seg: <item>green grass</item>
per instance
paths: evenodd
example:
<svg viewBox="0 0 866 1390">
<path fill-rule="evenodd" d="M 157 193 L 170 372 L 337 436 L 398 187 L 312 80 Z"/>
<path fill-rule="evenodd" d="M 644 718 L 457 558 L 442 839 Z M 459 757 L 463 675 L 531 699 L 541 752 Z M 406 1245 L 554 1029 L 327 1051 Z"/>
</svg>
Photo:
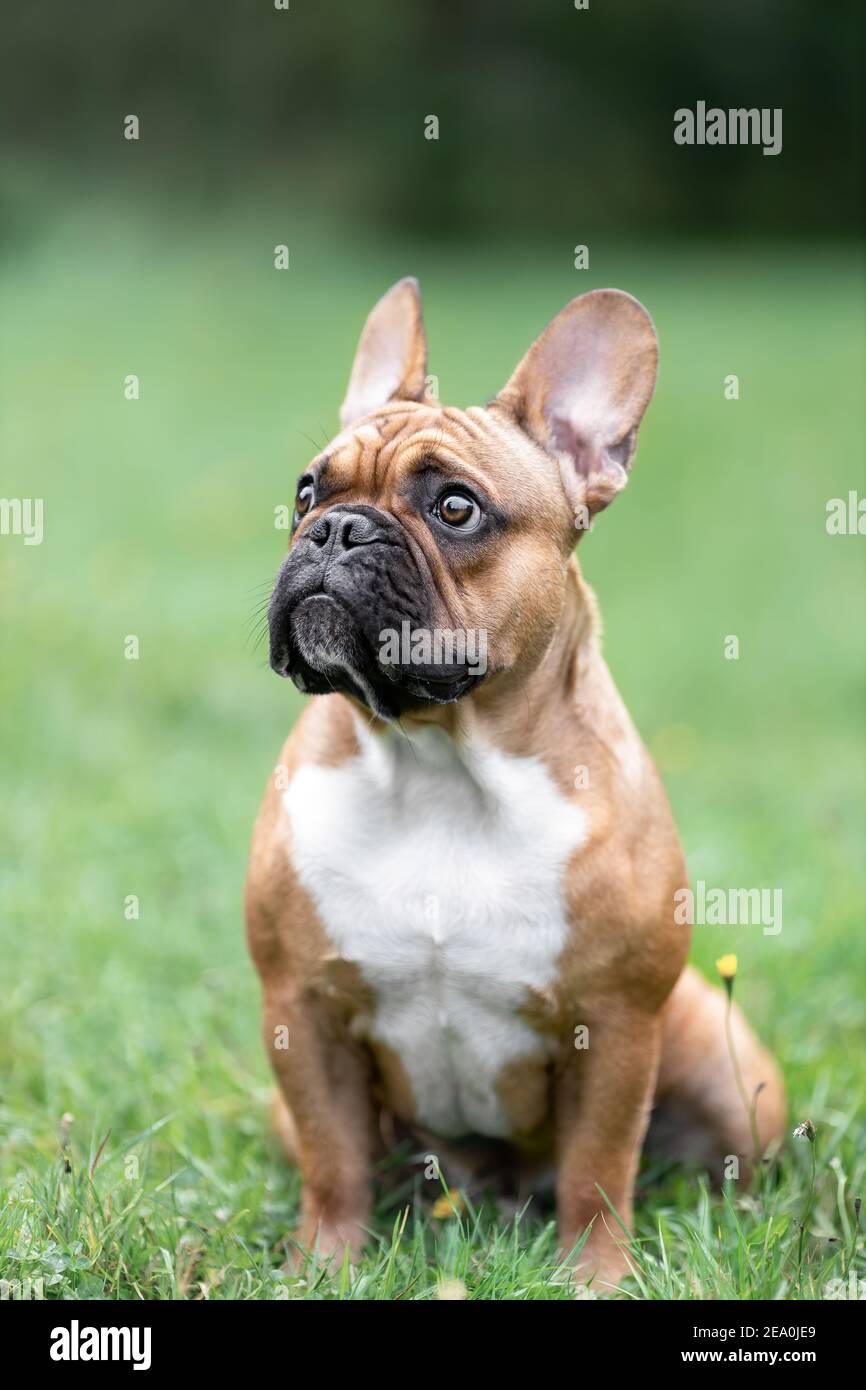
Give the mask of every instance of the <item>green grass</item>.
<svg viewBox="0 0 866 1390">
<path fill-rule="evenodd" d="M 247 639 L 248 620 L 285 547 L 272 519 L 310 455 L 332 430 L 361 319 L 375 297 L 404 272 L 420 274 L 441 398 L 463 405 L 488 399 L 549 316 L 574 294 L 598 284 L 621 284 L 648 303 L 662 336 L 662 373 L 629 488 L 582 546 L 582 563 L 602 602 L 610 666 L 667 782 L 693 875 L 713 885 L 782 887 L 785 926 L 774 938 L 755 928 L 696 928 L 693 957 L 706 970 L 724 950 L 739 954 L 738 997 L 785 1069 L 793 1123 L 809 1116 L 818 1128 L 816 1188 L 799 1261 L 799 1227 L 809 1191 L 809 1146 L 790 1140 L 759 1192 L 712 1196 L 688 1173 L 641 1174 L 630 1295 L 650 1298 L 819 1297 L 850 1260 L 854 1196 L 866 1196 L 864 867 L 862 863 L 864 539 L 825 533 L 825 501 L 864 486 L 857 391 L 864 375 L 854 254 L 838 248 L 711 250 L 597 248 L 589 274 L 573 271 L 568 248 L 373 246 L 260 212 L 221 226 L 125 218 L 91 205 L 8 255 L 2 278 L 2 494 L 45 498 L 45 543 L 0 536 L 3 743 L 0 1088 L 0 1278 L 42 1279 L 49 1297 L 434 1298 L 442 1279 L 458 1279 L 472 1298 L 571 1298 L 556 1272 L 550 1213 L 469 1208 L 462 1220 L 434 1220 L 420 1165 L 410 1165 L 378 1203 L 371 1254 L 353 1271 L 287 1276 L 282 1242 L 295 1223 L 297 1179 L 282 1163 L 267 1126 L 269 1076 L 258 1033 L 258 991 L 242 938 L 240 898 L 247 843 L 263 785 L 300 703 Z M 272 270 L 272 247 L 290 241 L 292 270 Z M 123 399 L 126 374 L 140 375 L 141 400 Z M 723 378 L 738 373 L 740 400 L 724 400 Z M 723 660 L 726 635 L 739 635 L 740 660 Z M 64 1114 L 74 1115 L 63 1161 L 58 1140 Z M 139 636 L 140 660 L 124 660 L 126 635 Z M 129 894 L 140 900 L 137 921 L 123 914 Z M 866 1277 L 861 1243 L 853 1265 Z"/>
</svg>

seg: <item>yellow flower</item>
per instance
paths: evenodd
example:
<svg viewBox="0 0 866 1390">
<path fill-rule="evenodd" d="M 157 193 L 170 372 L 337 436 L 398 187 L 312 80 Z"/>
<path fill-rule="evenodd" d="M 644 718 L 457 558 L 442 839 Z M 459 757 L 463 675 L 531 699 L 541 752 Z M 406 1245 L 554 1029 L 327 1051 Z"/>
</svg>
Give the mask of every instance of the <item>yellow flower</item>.
<svg viewBox="0 0 866 1390">
<path fill-rule="evenodd" d="M 737 970 L 737 956 L 734 954 L 728 954 L 719 958 L 716 962 L 716 968 L 723 980 L 727 982 L 731 980 L 735 977 Z"/>
<path fill-rule="evenodd" d="M 447 1193 L 438 1197 L 433 1206 L 432 1211 L 433 1218 L 443 1220 L 459 1215 L 465 1210 L 465 1206 L 457 1188 L 450 1188 Z"/>
</svg>

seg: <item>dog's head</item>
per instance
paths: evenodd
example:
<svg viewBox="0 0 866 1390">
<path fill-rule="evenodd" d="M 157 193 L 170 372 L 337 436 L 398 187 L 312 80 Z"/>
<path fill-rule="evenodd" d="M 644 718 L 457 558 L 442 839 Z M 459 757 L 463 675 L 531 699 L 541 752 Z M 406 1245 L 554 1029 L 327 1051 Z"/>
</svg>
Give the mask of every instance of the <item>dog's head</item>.
<svg viewBox="0 0 866 1390">
<path fill-rule="evenodd" d="M 546 327 L 500 392 L 485 408 L 444 408 L 428 395 L 426 344 L 417 282 L 408 278 L 397 283 L 373 308 L 361 335 L 341 416 L 342 431 L 311 464 L 298 483 L 290 551 L 278 575 L 269 607 L 270 657 L 272 668 L 310 694 L 342 691 L 362 701 L 381 718 L 457 700 L 485 680 L 534 668 L 551 642 L 564 602 L 567 563 L 576 541 L 624 486 L 634 456 L 638 426 L 653 391 L 658 345 L 650 317 L 635 299 L 617 290 L 596 290 L 574 300 Z"/>
</svg>

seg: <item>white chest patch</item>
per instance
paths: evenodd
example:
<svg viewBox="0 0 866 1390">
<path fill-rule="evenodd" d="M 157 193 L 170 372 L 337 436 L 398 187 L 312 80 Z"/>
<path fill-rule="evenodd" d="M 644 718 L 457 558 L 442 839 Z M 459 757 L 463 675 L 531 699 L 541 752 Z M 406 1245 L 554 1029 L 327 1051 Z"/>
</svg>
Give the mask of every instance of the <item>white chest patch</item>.
<svg viewBox="0 0 866 1390">
<path fill-rule="evenodd" d="M 508 1123 L 494 1084 L 503 1067 L 517 1059 L 544 1053 L 542 1040 L 518 1013 L 528 989 L 551 985 L 567 931 L 562 890 L 564 864 L 586 838 L 585 814 L 560 793 L 542 763 L 478 745 L 460 750 L 438 729 L 407 738 L 397 729 L 375 737 L 360 727 L 361 753 L 339 768 L 302 766 L 282 798 L 291 822 L 294 865 L 339 953 L 357 964 L 377 1003 L 370 1033 L 398 1054 L 412 1087 L 418 1121 L 446 1138 L 471 1133 L 507 1138 Z"/>
</svg>

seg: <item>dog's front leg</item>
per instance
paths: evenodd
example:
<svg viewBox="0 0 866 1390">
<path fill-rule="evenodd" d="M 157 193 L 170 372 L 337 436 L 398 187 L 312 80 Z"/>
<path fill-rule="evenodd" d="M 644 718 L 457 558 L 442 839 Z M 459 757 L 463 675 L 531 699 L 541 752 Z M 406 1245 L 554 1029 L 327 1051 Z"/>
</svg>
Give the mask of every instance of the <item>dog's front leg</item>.
<svg viewBox="0 0 866 1390">
<path fill-rule="evenodd" d="M 364 1244 L 370 1207 L 373 1112 L 368 1064 L 363 1054 L 349 1037 L 341 1037 L 316 1000 L 288 983 L 265 986 L 263 1001 L 263 1030 L 265 1043 L 294 1128 L 298 1163 L 304 1183 L 301 1222 L 297 1235 L 298 1244 L 326 1259 L 347 1249 L 356 1258 Z"/>
<path fill-rule="evenodd" d="M 593 1276 L 597 1292 L 609 1291 L 628 1270 L 623 1247 L 628 1238 L 611 1210 L 612 1205 L 623 1224 L 631 1230 L 633 1186 L 652 1101 L 660 1049 L 661 1028 L 659 1018 L 617 1001 L 603 1001 L 591 1012 L 585 1048 L 571 1049 L 562 1064 L 556 1089 L 557 1199 L 560 1242 L 565 1258 L 591 1222 L 592 1230 L 575 1262 L 575 1271 L 583 1282 Z"/>
</svg>

